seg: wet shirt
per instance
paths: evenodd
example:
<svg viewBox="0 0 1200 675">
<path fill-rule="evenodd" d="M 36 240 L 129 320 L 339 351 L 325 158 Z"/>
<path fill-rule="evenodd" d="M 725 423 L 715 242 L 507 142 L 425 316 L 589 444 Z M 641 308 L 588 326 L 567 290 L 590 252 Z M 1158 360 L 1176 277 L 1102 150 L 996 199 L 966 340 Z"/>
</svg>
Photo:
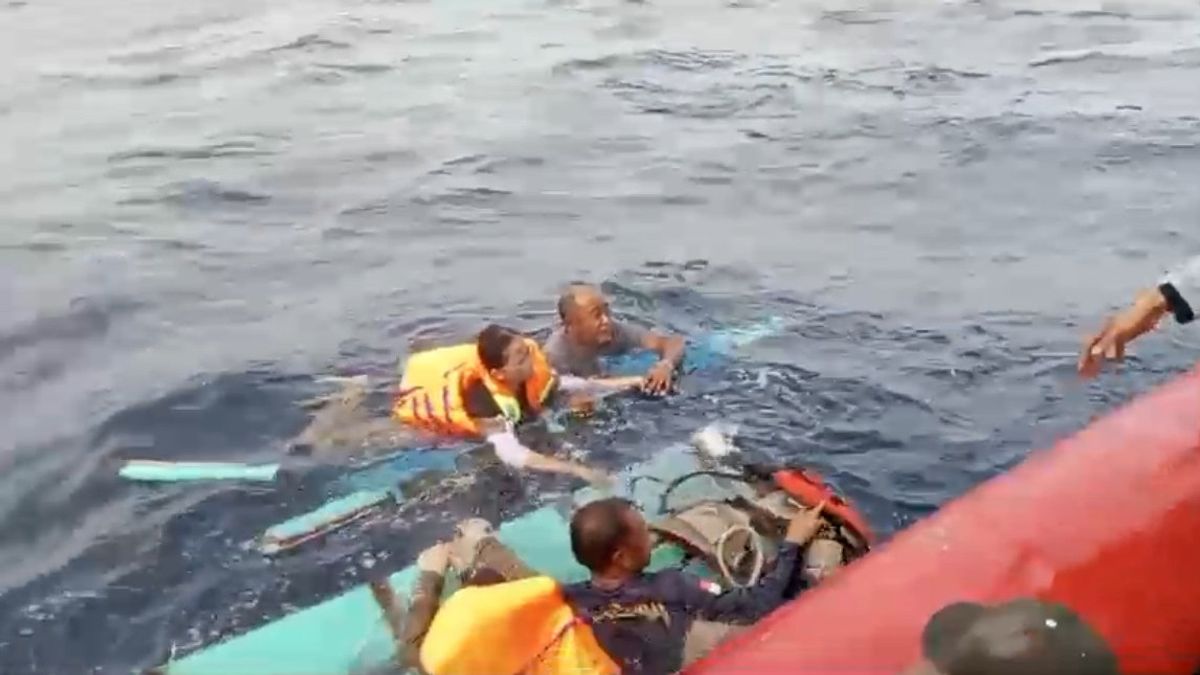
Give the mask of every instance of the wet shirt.
<svg viewBox="0 0 1200 675">
<path fill-rule="evenodd" d="M 602 374 L 600 358 L 608 356 L 619 356 L 640 348 L 649 332 L 647 328 L 624 322 L 613 322 L 614 333 L 612 342 L 598 350 L 579 346 L 570 341 L 562 327 L 555 329 L 546 342 L 543 348 L 552 368 L 558 372 L 583 377 L 595 377 Z"/>
<path fill-rule="evenodd" d="M 1160 281 L 1159 289 L 1167 301 L 1169 309 L 1178 323 L 1183 324 L 1189 323 L 1195 319 L 1195 312 L 1200 310 L 1200 255 L 1186 261 L 1166 274 Z"/>
<path fill-rule="evenodd" d="M 781 549 L 776 565 L 754 587 L 724 591 L 715 583 L 678 570 L 667 570 L 640 576 L 615 589 L 600 589 L 587 582 L 567 586 L 564 590 L 567 599 L 579 615 L 589 620 L 600 646 L 621 666 L 623 675 L 665 675 L 681 669 L 685 640 L 693 621 L 697 619 L 735 624 L 752 624 L 778 607 L 782 602 L 798 558 L 798 547 L 786 543 Z"/>
</svg>

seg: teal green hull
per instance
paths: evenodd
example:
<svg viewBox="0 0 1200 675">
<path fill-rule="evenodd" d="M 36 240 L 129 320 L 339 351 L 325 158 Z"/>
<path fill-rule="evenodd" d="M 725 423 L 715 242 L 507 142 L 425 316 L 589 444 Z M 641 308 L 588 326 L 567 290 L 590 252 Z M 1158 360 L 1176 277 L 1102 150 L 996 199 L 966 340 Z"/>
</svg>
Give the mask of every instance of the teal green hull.
<svg viewBox="0 0 1200 675">
<path fill-rule="evenodd" d="M 167 675 L 341 675 L 379 670 L 394 662 L 394 644 L 388 624 L 368 585 L 359 586 L 348 592 L 162 666 L 158 671 Z M 498 536 L 533 568 L 567 583 L 586 579 L 586 570 L 575 562 L 570 550 L 567 515 L 572 506 L 564 504 L 562 509 L 547 506 L 499 526 Z M 663 482 L 696 468 L 698 462 L 688 449 L 678 447 L 666 449 L 651 460 L 621 473 L 619 485 L 627 486 L 633 476 L 648 476 Z M 649 517 L 657 517 L 658 498 L 662 485 L 652 480 L 639 480 L 632 492 L 621 489 L 620 493 L 638 503 Z M 672 495 L 672 505 L 715 496 L 723 489 L 706 478 L 690 481 Z M 409 594 L 417 572 L 412 565 L 388 577 L 389 584 L 402 602 Z M 683 558 L 680 549 L 664 545 L 656 550 L 652 565 L 655 569 L 676 565 Z M 573 494 L 573 505 L 583 504 L 600 495 L 587 487 Z"/>
<path fill-rule="evenodd" d="M 148 482 L 172 482 L 214 480 L 228 480 L 270 482 L 275 480 L 280 467 L 277 463 L 257 465 L 251 465 L 229 462 L 171 462 L 148 460 L 129 460 L 117 471 L 120 476 L 129 480 Z"/>
</svg>

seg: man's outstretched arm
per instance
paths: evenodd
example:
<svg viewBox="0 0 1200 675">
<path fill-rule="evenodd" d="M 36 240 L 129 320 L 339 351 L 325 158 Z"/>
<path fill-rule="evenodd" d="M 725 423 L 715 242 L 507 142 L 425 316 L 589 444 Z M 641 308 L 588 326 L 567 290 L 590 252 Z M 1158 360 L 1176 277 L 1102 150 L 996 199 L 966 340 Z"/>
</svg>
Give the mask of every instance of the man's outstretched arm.
<svg viewBox="0 0 1200 675">
<path fill-rule="evenodd" d="M 646 373 L 646 381 L 644 387 L 648 393 L 657 394 L 665 394 L 670 390 L 676 372 L 683 360 L 686 348 L 686 342 L 682 336 L 666 334 L 651 330 L 644 333 L 641 339 L 641 346 L 646 349 L 654 351 L 660 356 L 660 360 Z"/>
<path fill-rule="evenodd" d="M 1085 341 L 1078 360 L 1078 372 L 1085 377 L 1092 377 L 1098 373 L 1104 362 L 1122 360 L 1128 343 L 1157 327 L 1163 317 L 1169 313 L 1181 324 L 1191 323 L 1195 318 L 1195 312 L 1200 306 L 1200 256 L 1196 256 L 1167 273 L 1156 286 L 1142 290 L 1129 307 L 1109 318 L 1103 327 Z"/>
<path fill-rule="evenodd" d="M 607 475 L 601 471 L 573 461 L 560 459 L 537 452 L 529 448 L 518 439 L 513 428 L 502 420 L 489 421 L 485 426 L 486 440 L 491 443 L 499 459 L 506 464 L 515 468 L 570 475 L 592 483 L 604 483 L 607 479 Z"/>
</svg>

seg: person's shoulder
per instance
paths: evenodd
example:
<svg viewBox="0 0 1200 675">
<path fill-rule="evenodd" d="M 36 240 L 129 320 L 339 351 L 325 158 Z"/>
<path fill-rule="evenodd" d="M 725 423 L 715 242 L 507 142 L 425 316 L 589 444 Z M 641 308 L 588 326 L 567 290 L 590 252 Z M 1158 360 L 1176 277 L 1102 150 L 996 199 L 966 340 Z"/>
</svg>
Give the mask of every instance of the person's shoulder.
<svg viewBox="0 0 1200 675">
<path fill-rule="evenodd" d="M 649 328 L 639 323 L 625 319 L 614 321 L 614 328 L 619 335 L 629 337 L 638 338 L 650 332 Z"/>
<path fill-rule="evenodd" d="M 556 368 L 560 368 L 565 360 L 569 358 L 570 350 L 562 327 L 556 327 L 549 335 L 540 347 L 543 354 L 549 361 L 552 367 Z"/>
<path fill-rule="evenodd" d="M 541 345 L 542 352 L 548 356 L 564 355 L 568 350 L 568 345 L 564 329 L 560 326 L 553 329 L 546 339 Z"/>
<path fill-rule="evenodd" d="M 559 348 L 565 343 L 565 330 L 561 325 L 553 328 L 541 346 L 544 351 L 553 348 Z"/>
<path fill-rule="evenodd" d="M 588 352 L 572 342 L 563 329 L 559 328 L 548 338 L 542 350 L 552 368 L 562 374 L 573 375 L 583 377 L 592 377 L 598 373 L 599 366 L 596 360 L 596 355 Z"/>
<path fill-rule="evenodd" d="M 589 580 L 560 585 L 560 590 L 565 601 L 576 609 L 584 611 L 605 605 L 615 601 L 622 601 L 630 595 L 638 596 L 637 591 L 624 586 L 616 589 L 608 590 L 597 588 Z"/>
<path fill-rule="evenodd" d="M 614 338 L 610 345 L 609 355 L 617 355 L 640 348 L 647 334 L 651 331 L 637 323 L 625 320 L 619 320 L 614 323 Z"/>
<path fill-rule="evenodd" d="M 559 588 L 564 597 L 570 600 L 586 596 L 591 589 L 591 585 L 590 581 L 581 581 L 577 582 L 567 583 L 560 584 Z"/>
</svg>

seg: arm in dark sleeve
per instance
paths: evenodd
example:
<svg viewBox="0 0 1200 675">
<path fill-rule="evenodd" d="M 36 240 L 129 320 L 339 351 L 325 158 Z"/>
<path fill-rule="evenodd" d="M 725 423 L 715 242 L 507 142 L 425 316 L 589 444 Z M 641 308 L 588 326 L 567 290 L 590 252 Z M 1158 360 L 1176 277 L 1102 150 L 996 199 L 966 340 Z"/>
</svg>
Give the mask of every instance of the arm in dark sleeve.
<svg viewBox="0 0 1200 675">
<path fill-rule="evenodd" d="M 1160 281 L 1158 288 L 1167 302 L 1168 308 L 1178 323 L 1183 324 L 1189 323 L 1195 319 L 1195 311 L 1200 300 L 1200 255 L 1188 260 L 1165 275 Z"/>
<path fill-rule="evenodd" d="M 783 601 L 785 591 L 794 572 L 799 554 L 799 546 L 785 542 L 781 547 L 774 567 L 753 586 L 748 588 L 737 588 L 716 594 L 707 589 L 711 584 L 691 575 L 681 574 L 680 600 L 694 617 L 705 620 L 744 624 L 756 621 L 777 608 Z"/>
</svg>

